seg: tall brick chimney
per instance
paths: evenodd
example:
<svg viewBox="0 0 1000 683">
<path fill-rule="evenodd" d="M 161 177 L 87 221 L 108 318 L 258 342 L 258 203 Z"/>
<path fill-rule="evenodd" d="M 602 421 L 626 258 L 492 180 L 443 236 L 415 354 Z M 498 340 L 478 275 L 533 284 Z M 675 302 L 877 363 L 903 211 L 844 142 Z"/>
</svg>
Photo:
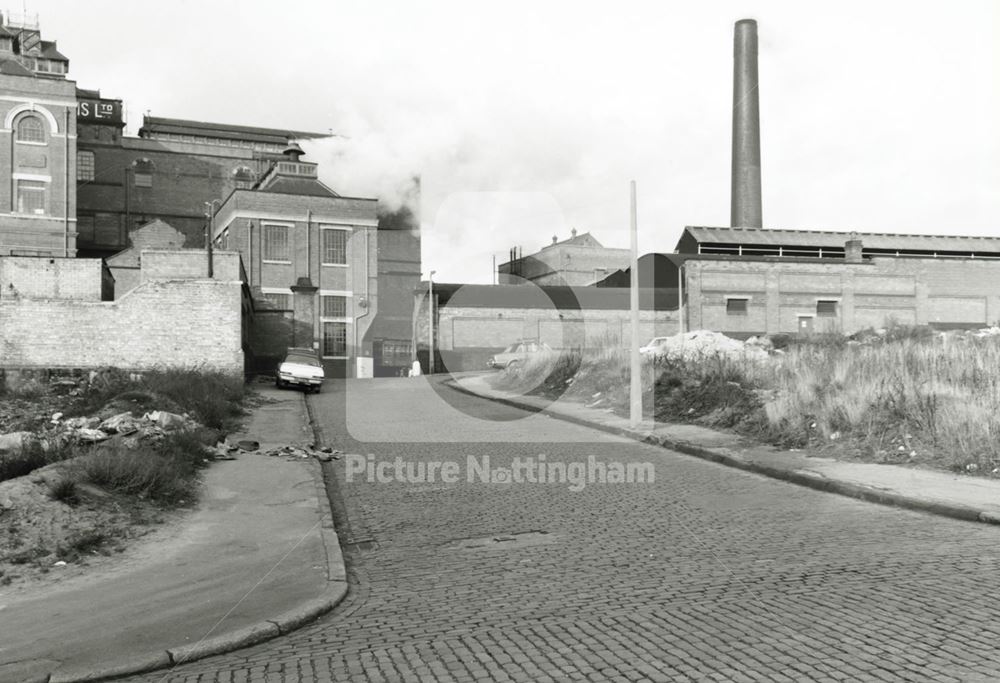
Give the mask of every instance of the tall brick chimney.
<svg viewBox="0 0 1000 683">
<path fill-rule="evenodd" d="M 734 74 L 731 200 L 731 227 L 762 228 L 761 179 L 759 113 L 757 25 L 754 19 L 742 19 L 735 24 L 734 48 Z"/>
</svg>

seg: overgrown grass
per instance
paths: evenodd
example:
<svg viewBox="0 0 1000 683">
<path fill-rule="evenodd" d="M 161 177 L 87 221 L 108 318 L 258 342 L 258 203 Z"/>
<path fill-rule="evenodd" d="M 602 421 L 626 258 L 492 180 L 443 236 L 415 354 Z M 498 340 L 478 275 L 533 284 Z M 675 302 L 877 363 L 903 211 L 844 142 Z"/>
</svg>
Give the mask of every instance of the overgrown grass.
<svg viewBox="0 0 1000 683">
<path fill-rule="evenodd" d="M 831 334 L 773 339 L 784 351 L 763 362 L 720 356 L 689 360 L 660 358 L 643 364 L 644 384 L 658 421 L 688 421 L 715 427 L 726 427 L 784 447 L 835 447 L 840 455 L 878 462 L 915 463 L 975 473 L 1000 475 L 1000 340 L 994 337 L 940 336 L 928 328 L 898 327 L 848 338 Z M 606 349 L 595 352 L 548 356 L 497 376 L 496 387 L 543 394 L 553 398 L 564 394 L 592 400 L 599 392 L 614 409 L 626 410 L 630 360 L 622 349 Z"/>
<path fill-rule="evenodd" d="M 220 433 L 209 429 L 169 434 L 162 440 L 139 449 L 130 449 L 120 443 L 110 443 L 99 446 L 91 453 L 76 460 L 73 469 L 77 478 L 116 493 L 141 497 L 162 505 L 171 506 L 193 501 L 197 494 L 198 472 L 206 463 L 204 446 L 215 442 Z"/>
</svg>

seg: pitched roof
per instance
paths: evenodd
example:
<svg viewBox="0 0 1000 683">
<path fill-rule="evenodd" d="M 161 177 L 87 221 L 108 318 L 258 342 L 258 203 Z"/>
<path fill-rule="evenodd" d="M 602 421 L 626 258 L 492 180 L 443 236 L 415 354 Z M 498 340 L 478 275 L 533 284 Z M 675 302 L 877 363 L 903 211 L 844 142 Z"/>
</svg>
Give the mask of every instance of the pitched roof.
<svg viewBox="0 0 1000 683">
<path fill-rule="evenodd" d="M 688 226 L 684 231 L 700 244 L 711 243 L 771 246 L 843 248 L 846 241 L 854 236 L 861 241 L 863 248 L 892 251 L 962 252 L 967 253 L 1000 253 L 1000 237 L 977 236 L 924 235 L 910 234 L 773 229 Z"/>
<path fill-rule="evenodd" d="M 441 307 L 449 304 L 462 307 L 482 308 L 555 309 L 568 311 L 583 310 L 627 310 L 630 305 L 630 293 L 629 288 L 564 286 L 506 285 L 493 285 L 442 283 L 434 282 L 433 290 Z M 677 290 L 664 289 L 640 288 L 639 295 L 640 309 L 671 310 L 677 307 Z M 428 289 L 427 281 L 423 281 L 415 290 L 417 294 L 426 293 Z"/>
<path fill-rule="evenodd" d="M 42 40 L 40 44 L 41 50 L 41 56 L 49 59 L 69 62 L 68 58 L 58 51 L 55 41 L 46 41 Z"/>
</svg>

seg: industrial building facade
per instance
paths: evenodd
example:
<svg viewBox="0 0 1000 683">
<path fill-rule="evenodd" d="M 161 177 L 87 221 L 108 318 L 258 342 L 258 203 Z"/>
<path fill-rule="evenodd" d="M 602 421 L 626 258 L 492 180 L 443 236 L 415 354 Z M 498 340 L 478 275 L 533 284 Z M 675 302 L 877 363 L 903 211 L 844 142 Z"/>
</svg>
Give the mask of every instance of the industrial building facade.
<svg viewBox="0 0 1000 683">
<path fill-rule="evenodd" d="M 0 176 L 0 255 L 76 256 L 76 120 L 77 104 L 75 83 L 66 79 L 69 61 L 56 48 L 56 43 L 41 39 L 37 18 L 2 15 L 0 19 Z"/>
<path fill-rule="evenodd" d="M 758 334 L 836 332 L 850 334 L 866 328 L 878 328 L 893 324 L 928 325 L 942 329 L 983 327 L 1000 320 L 1000 238 L 854 233 L 789 230 L 688 227 L 678 243 L 682 266 L 685 318 L 690 329 L 714 329 L 737 337 Z"/>
</svg>

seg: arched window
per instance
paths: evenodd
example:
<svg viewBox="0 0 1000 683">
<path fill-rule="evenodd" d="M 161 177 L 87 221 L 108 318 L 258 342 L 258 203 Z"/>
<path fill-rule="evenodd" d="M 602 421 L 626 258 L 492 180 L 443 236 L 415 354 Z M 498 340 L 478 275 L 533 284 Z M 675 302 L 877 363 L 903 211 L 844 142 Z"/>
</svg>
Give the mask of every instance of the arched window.
<svg viewBox="0 0 1000 683">
<path fill-rule="evenodd" d="M 44 123 L 40 117 L 33 115 L 26 115 L 19 120 L 17 126 L 17 142 L 43 143 L 46 141 L 45 136 L 45 128 Z"/>
</svg>

